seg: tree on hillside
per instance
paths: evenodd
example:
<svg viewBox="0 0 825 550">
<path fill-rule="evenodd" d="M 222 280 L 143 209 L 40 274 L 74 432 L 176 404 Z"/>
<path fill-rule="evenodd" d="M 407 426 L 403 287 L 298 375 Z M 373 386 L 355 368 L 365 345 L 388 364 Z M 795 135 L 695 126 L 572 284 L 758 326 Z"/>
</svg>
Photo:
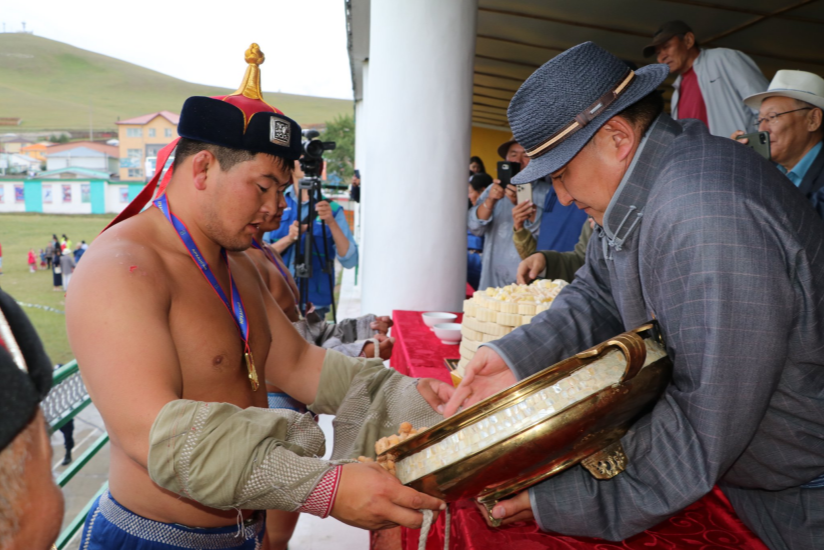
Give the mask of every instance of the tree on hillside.
<svg viewBox="0 0 825 550">
<path fill-rule="evenodd" d="M 326 128 L 319 138 L 324 141 L 336 141 L 336 149 L 325 152 L 324 157 L 326 164 L 327 177 L 333 174 L 337 175 L 342 181 L 348 184 L 352 177 L 354 168 L 354 158 L 355 150 L 354 143 L 355 133 L 353 115 L 341 115 L 325 123 Z"/>
</svg>

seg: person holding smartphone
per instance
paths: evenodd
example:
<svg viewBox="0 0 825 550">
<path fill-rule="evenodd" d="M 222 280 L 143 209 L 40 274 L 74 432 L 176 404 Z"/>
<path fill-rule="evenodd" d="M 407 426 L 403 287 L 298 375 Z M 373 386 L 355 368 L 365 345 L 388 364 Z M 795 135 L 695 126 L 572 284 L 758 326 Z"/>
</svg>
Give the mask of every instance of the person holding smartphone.
<svg viewBox="0 0 825 550">
<path fill-rule="evenodd" d="M 475 204 L 468 212 L 468 229 L 473 235 L 484 238 L 481 273 L 478 289 L 482 290 L 491 287 L 499 287 L 514 283 L 520 258 L 512 239 L 514 219 L 513 212 L 517 202 L 517 189 L 502 172 L 499 176 L 504 176 L 505 182 L 499 177 L 479 196 Z M 522 146 L 512 138 L 498 147 L 498 153 L 507 166 L 507 173 L 511 176 L 528 165 L 529 160 Z M 550 185 L 542 179 L 532 183 L 532 203 L 543 206 L 546 196 L 551 189 Z M 538 233 L 542 207 L 538 207 L 531 220 L 522 220 L 523 225 L 530 231 Z"/>
<path fill-rule="evenodd" d="M 767 132 L 769 139 L 769 157 L 810 202 L 821 218 L 823 217 L 823 79 L 818 75 L 803 71 L 781 70 L 776 73 L 767 91 L 745 98 L 744 103 L 750 107 L 759 110 L 757 125 L 758 132 Z M 730 137 L 750 146 L 749 137 L 743 130 L 737 130 Z"/>
</svg>

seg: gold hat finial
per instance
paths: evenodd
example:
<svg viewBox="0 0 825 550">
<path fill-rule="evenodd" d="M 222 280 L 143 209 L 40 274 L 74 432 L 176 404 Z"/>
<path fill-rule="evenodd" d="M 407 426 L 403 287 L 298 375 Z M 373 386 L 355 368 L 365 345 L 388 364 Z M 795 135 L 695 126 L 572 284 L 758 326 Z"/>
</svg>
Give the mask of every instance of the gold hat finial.
<svg viewBox="0 0 825 550">
<path fill-rule="evenodd" d="M 248 65 L 241 86 L 232 95 L 242 95 L 247 98 L 254 99 L 263 100 L 260 83 L 260 72 L 259 65 L 265 61 L 265 56 L 261 51 L 257 43 L 252 43 L 250 47 L 246 50 L 244 58 Z"/>
</svg>

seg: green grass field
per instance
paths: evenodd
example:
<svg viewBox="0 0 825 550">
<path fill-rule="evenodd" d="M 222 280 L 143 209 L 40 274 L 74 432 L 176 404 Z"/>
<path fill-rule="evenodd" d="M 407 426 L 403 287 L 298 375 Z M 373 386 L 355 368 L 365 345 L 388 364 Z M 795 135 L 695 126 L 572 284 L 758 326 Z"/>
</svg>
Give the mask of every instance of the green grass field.
<svg viewBox="0 0 825 550">
<path fill-rule="evenodd" d="M 191 83 L 123 61 L 34 35 L 14 33 L 0 33 L 0 117 L 22 117 L 22 125 L 1 127 L 0 133 L 58 130 L 88 130 L 90 114 L 96 131 L 116 130 L 116 121 L 163 110 L 179 113 L 184 100 L 193 95 L 211 96 L 222 95 L 235 91 Z M 353 113 L 353 102 L 349 100 L 264 92 L 265 100 L 286 113 L 300 124 L 319 124 L 333 120 L 336 116 Z M 244 67 L 239 65 L 238 81 L 227 85 L 240 84 Z"/>
<path fill-rule="evenodd" d="M 39 261 L 39 250 L 46 247 L 52 234 L 60 235 L 64 233 L 76 244 L 84 240 L 89 244 L 114 216 L 110 215 L 59 215 L 37 214 L 0 214 L 0 242 L 3 259 L 3 274 L 0 278 L 0 288 L 20 302 L 47 306 L 61 311 L 65 309 L 64 293 L 53 291 L 51 270 L 39 270 L 33 274 L 29 273 L 27 259 L 28 249 L 34 249 Z M 74 358 L 67 340 L 64 314 L 31 307 L 23 307 L 37 330 L 53 363 L 65 363 Z"/>
</svg>

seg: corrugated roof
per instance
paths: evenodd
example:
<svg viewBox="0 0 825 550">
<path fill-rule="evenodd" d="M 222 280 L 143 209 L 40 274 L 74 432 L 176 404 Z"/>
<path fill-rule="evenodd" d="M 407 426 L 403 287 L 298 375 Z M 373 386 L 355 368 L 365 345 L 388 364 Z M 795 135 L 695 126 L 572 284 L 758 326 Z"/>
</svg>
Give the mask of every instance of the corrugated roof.
<svg viewBox="0 0 825 550">
<path fill-rule="evenodd" d="M 179 122 L 179 115 L 168 111 L 163 111 L 157 112 L 121 121 L 117 121 L 116 124 L 144 125 L 160 115 L 173 124 L 177 125 Z"/>
<path fill-rule="evenodd" d="M 83 141 L 64 144 L 50 145 L 46 150 L 46 156 L 50 155 L 82 147 L 106 154 L 109 156 L 117 158 L 119 157 L 119 151 L 118 147 L 96 142 Z"/>
<path fill-rule="evenodd" d="M 49 178 L 63 174 L 69 173 L 91 178 L 100 179 L 108 179 L 111 175 L 106 172 L 80 167 L 66 167 L 54 170 L 41 172 L 37 174 L 37 178 Z"/>
</svg>

